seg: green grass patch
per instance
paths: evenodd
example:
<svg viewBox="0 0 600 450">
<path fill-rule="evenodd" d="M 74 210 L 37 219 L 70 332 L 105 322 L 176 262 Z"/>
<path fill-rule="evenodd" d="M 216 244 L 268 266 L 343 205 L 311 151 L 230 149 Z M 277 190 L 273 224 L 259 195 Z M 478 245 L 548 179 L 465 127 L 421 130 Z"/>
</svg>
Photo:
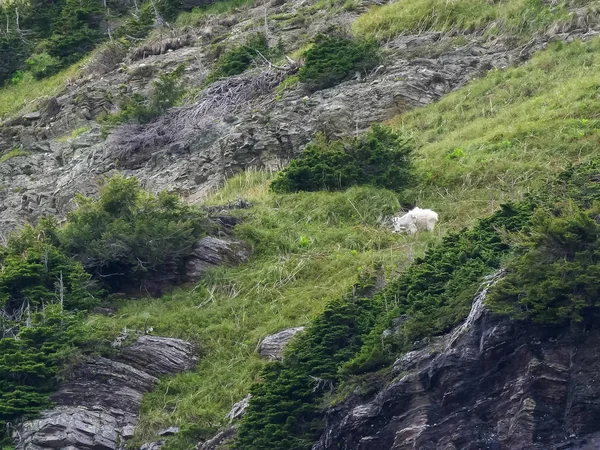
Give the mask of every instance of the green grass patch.
<svg viewBox="0 0 600 450">
<path fill-rule="evenodd" d="M 26 156 L 30 154 L 18 148 L 16 148 L 0 156 L 0 164 L 1 164 L 15 157 L 24 156 Z"/>
<path fill-rule="evenodd" d="M 190 11 L 183 12 L 179 14 L 176 21 L 176 25 L 180 27 L 191 26 L 195 26 L 199 24 L 209 16 L 218 15 L 223 15 L 231 13 L 236 9 L 252 6 L 255 2 L 255 0 L 223 0 L 221 1 L 217 1 L 208 5 L 199 7 L 195 7 Z"/>
<path fill-rule="evenodd" d="M 70 140 L 74 140 L 75 139 L 86 132 L 90 130 L 90 126 L 82 126 L 82 127 L 75 129 L 69 134 L 64 136 L 57 139 L 57 141 L 62 142 L 66 142 Z"/>
<path fill-rule="evenodd" d="M 529 191 L 542 189 L 554 177 L 572 163 L 580 163 L 596 153 L 600 134 L 600 99 L 597 94 L 600 84 L 594 74 L 600 67 L 600 40 L 595 39 L 584 43 L 576 42 L 566 45 L 555 43 L 522 66 L 505 70 L 493 70 L 484 78 L 471 83 L 434 104 L 398 116 L 391 123 L 405 136 L 413 138 L 415 147 L 414 161 L 416 176 L 422 182 L 414 194 L 418 204 L 445 213 L 441 220 L 453 222 L 456 226 L 471 225 L 476 219 L 492 212 L 503 202 L 520 200 Z"/>
<path fill-rule="evenodd" d="M 396 212 L 400 206 L 395 192 L 369 187 L 357 187 L 344 192 L 321 192 L 279 195 L 269 192 L 268 185 L 272 177 L 264 172 L 255 171 L 236 176 L 219 192 L 212 195 L 206 203 L 223 203 L 241 196 L 255 204 L 251 209 L 238 211 L 245 219 L 235 233 L 253 246 L 252 260 L 241 267 L 217 269 L 195 288 L 180 290 L 160 299 L 150 299 L 124 303 L 115 317 L 95 316 L 89 322 L 101 339 L 112 339 L 125 325 L 130 329 L 142 328 L 146 320 L 157 335 L 173 336 L 193 341 L 199 345 L 202 357 L 196 370 L 163 381 L 155 391 L 145 397 L 137 437 L 148 439 L 160 427 L 193 423 L 223 425 L 225 415 L 233 404 L 246 396 L 264 365 L 255 351 L 260 338 L 285 328 L 307 324 L 321 312 L 327 300 L 340 297 L 350 289 L 358 274 L 381 265 L 388 274 L 401 269 L 439 238 L 444 229 L 412 236 L 395 235 L 381 225 L 382 216 Z"/>
<path fill-rule="evenodd" d="M 84 60 L 75 64 L 53 76 L 40 80 L 36 80 L 30 73 L 25 73 L 23 79 L 16 84 L 12 85 L 10 84 L 0 88 L 0 119 L 3 119 L 12 114 L 16 113 L 36 101 L 42 97 L 55 95 L 63 89 L 68 79 L 73 78 L 77 76 L 81 68 L 88 60 Z"/>
<path fill-rule="evenodd" d="M 483 29 L 489 25 L 494 24 L 492 33 L 505 32 L 521 35 L 529 35 L 541 31 L 553 23 L 570 20 L 566 5 L 574 2 L 570 2 L 555 6 L 548 5 L 541 0 L 509 0 L 494 3 L 483 0 L 399 0 L 392 3 L 371 8 L 368 12 L 358 17 L 352 27 L 357 36 L 387 40 L 402 34 L 432 31 L 451 32 L 449 31 L 470 32 Z"/>
</svg>

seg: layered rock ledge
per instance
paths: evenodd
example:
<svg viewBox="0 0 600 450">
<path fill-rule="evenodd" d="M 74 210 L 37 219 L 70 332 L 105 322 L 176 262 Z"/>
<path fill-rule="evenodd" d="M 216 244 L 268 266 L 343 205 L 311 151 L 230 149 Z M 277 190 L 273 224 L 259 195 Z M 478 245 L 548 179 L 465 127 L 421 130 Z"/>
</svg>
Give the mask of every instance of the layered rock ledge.
<svg viewBox="0 0 600 450">
<path fill-rule="evenodd" d="M 143 394 L 151 390 L 158 381 L 159 376 L 192 369 L 197 362 L 192 344 L 182 340 L 145 335 L 138 338 L 134 344 L 123 349 L 114 360 L 100 357 L 87 359 L 75 365 L 69 380 L 63 383 L 51 399 L 58 406 L 43 413 L 39 418 L 22 423 L 13 434 L 17 450 L 115 450 L 124 448 L 124 441 L 133 435 Z"/>
<path fill-rule="evenodd" d="M 353 397 L 329 411 L 326 430 L 312 450 L 406 450 L 410 449 L 435 450 L 481 449 L 492 450 L 583 450 L 600 448 L 600 386 L 598 379 L 600 372 L 600 327 L 597 320 L 585 325 L 559 328 L 515 322 L 483 311 L 469 327 L 464 328 L 460 336 L 453 335 L 436 339 L 425 347 L 408 353 L 394 363 L 394 380 L 371 398 Z"/>
</svg>

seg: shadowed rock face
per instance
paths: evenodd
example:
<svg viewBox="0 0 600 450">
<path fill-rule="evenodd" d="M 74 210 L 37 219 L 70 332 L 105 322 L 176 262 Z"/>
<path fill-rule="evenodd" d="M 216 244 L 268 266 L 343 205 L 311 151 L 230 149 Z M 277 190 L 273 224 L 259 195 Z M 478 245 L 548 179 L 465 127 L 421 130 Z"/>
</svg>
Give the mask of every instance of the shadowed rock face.
<svg viewBox="0 0 600 450">
<path fill-rule="evenodd" d="M 123 349 L 116 359 L 94 358 L 83 361 L 74 368 L 70 380 L 62 384 L 51 399 L 58 406 L 42 414 L 40 418 L 23 423 L 13 435 L 18 449 L 37 450 L 64 449 L 93 450 L 115 450 L 123 447 L 124 440 L 132 436 L 143 394 L 151 390 L 158 381 L 159 376 L 191 369 L 196 363 L 193 346 L 189 343 L 181 340 L 142 335 L 134 344 Z"/>
<path fill-rule="evenodd" d="M 461 337 L 453 341 L 451 337 L 440 338 L 424 349 L 406 354 L 394 364 L 395 380 L 370 400 L 352 398 L 329 412 L 326 430 L 312 450 L 329 450 L 482 449 L 497 450 L 600 449 L 600 327 L 558 329 L 513 322 L 484 312 Z"/>
<path fill-rule="evenodd" d="M 232 240 L 228 238 L 219 238 L 208 236 L 199 240 L 196 244 L 186 264 L 186 277 L 188 281 L 199 281 L 207 271 L 218 266 L 231 266 L 246 262 L 250 253 L 248 246 L 241 242 Z"/>
</svg>

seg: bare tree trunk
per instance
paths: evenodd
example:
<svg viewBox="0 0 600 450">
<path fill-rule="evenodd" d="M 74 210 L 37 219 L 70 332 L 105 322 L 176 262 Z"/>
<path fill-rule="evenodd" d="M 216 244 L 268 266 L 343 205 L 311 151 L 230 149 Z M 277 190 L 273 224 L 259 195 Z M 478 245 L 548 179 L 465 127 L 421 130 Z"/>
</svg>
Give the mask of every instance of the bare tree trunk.
<svg viewBox="0 0 600 450">
<path fill-rule="evenodd" d="M 31 319 L 30 304 L 28 299 L 27 303 L 26 312 L 27 317 L 25 326 L 28 328 L 31 328 Z"/>
<path fill-rule="evenodd" d="M 264 29 L 265 37 L 268 43 L 269 36 L 268 19 L 268 5 L 270 0 L 264 0 Z"/>
<path fill-rule="evenodd" d="M 59 298 L 61 313 L 63 312 L 64 308 L 64 292 L 65 290 L 63 278 L 63 273 L 61 269 L 60 273 L 60 277 L 58 281 L 59 294 Z"/>
</svg>

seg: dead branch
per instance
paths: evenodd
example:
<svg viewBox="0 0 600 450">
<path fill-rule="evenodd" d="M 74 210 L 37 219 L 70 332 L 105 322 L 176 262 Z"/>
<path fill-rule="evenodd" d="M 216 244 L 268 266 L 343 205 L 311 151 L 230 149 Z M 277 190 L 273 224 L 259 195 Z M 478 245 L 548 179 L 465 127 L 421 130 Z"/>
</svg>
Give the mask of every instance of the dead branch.
<svg viewBox="0 0 600 450">
<path fill-rule="evenodd" d="M 297 64 L 290 64 L 283 67 L 271 66 L 258 72 L 224 79 L 214 82 L 205 89 L 195 103 L 188 106 L 172 108 L 166 113 L 146 125 L 132 123 L 121 126 L 109 136 L 107 143 L 113 155 L 126 167 L 132 167 L 141 161 L 149 159 L 151 155 L 162 148 L 175 147 L 185 148 L 201 132 L 208 132 L 227 116 L 233 114 L 244 108 L 251 108 L 257 100 L 272 92 L 289 74 L 295 73 L 298 69 Z"/>
</svg>

